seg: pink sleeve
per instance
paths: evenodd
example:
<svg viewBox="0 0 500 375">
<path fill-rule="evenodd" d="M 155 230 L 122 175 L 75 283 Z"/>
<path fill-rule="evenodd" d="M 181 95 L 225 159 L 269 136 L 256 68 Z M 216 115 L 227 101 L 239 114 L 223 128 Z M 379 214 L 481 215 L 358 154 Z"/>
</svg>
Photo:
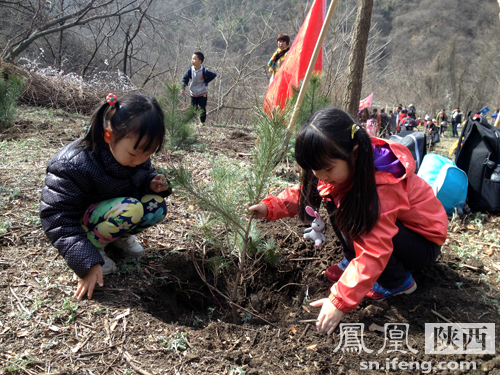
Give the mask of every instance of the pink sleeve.
<svg viewBox="0 0 500 375">
<path fill-rule="evenodd" d="M 287 217 L 291 217 L 297 215 L 298 211 L 298 204 L 301 187 L 300 185 L 294 185 L 296 186 L 287 189 L 281 193 L 277 197 L 270 194 L 262 201 L 266 206 L 268 210 L 268 215 L 263 219 L 273 221 L 282 218 Z"/>
</svg>

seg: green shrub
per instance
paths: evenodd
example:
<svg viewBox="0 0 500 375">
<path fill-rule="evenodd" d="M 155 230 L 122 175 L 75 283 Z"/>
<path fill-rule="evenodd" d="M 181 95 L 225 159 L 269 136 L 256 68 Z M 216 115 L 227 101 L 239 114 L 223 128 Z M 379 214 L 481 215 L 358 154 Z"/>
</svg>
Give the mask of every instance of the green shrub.
<svg viewBox="0 0 500 375">
<path fill-rule="evenodd" d="M 196 133 L 196 128 L 192 122 L 195 118 L 200 116 L 200 110 L 190 105 L 187 109 L 180 109 L 180 86 L 176 84 L 171 84 L 165 83 L 166 90 L 165 94 L 157 99 L 165 114 L 165 118 L 166 134 L 167 138 L 166 143 L 167 148 L 171 150 L 180 149 L 190 149 L 200 143 Z"/>
<path fill-rule="evenodd" d="M 24 79 L 13 75 L 4 76 L 3 72 L 0 68 L 0 131 L 7 129 L 12 126 L 18 99 L 24 89 L 25 81 Z"/>
<path fill-rule="evenodd" d="M 317 75 L 312 75 L 304 96 L 295 125 L 295 129 L 299 130 L 302 126 L 313 113 L 324 108 L 331 106 L 331 99 L 321 91 L 321 77 Z M 293 95 L 288 106 L 294 107 L 298 98 L 300 88 L 293 87 Z"/>
</svg>

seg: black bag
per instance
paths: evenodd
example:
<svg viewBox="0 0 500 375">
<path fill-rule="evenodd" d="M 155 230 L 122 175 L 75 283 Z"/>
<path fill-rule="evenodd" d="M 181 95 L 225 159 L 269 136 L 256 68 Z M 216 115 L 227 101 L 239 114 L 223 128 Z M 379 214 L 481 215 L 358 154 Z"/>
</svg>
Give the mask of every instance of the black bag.
<svg viewBox="0 0 500 375">
<path fill-rule="evenodd" d="M 400 126 L 401 130 L 411 131 L 416 130 L 417 126 L 417 124 L 415 120 L 413 118 L 409 117 L 406 117 L 401 120 L 401 124 Z"/>
<path fill-rule="evenodd" d="M 413 156 L 416 164 L 416 168 L 415 173 L 417 173 L 419 169 L 423 159 L 426 153 L 426 137 L 425 133 L 416 131 L 403 131 L 398 134 L 390 136 L 389 140 L 395 141 L 404 145 L 409 149 Z"/>
<path fill-rule="evenodd" d="M 483 117 L 473 119 L 469 118 L 462 130 L 456 151 L 455 161 L 457 166 L 467 174 L 468 180 L 468 185 L 467 202 L 472 210 L 479 211 L 500 212 L 500 181 L 492 181 L 491 178 L 492 173 L 500 162 L 500 131 L 496 128 L 488 124 L 487 120 Z"/>
<path fill-rule="evenodd" d="M 440 139 L 439 132 L 434 132 L 436 133 L 431 133 L 432 141 L 433 144 L 441 142 L 440 141 Z"/>
</svg>

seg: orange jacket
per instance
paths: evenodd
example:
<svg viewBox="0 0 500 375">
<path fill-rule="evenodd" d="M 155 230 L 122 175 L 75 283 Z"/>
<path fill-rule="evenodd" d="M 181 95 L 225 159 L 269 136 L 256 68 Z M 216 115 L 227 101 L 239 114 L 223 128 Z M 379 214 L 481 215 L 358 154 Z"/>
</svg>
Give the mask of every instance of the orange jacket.
<svg viewBox="0 0 500 375">
<path fill-rule="evenodd" d="M 415 174 L 415 162 L 409 150 L 404 146 L 396 142 L 375 138 L 371 138 L 373 145 L 389 145 L 391 150 L 405 168 L 406 172 L 402 177 L 398 178 L 387 172 L 377 170 L 375 176 L 380 203 L 379 218 L 374 228 L 368 233 L 355 239 L 353 243 L 356 256 L 350 263 L 337 283 L 332 286 L 329 298 L 335 306 L 344 312 L 348 312 L 356 307 L 374 284 L 385 268 L 393 251 L 392 239 L 399 232 L 395 223 L 397 218 L 408 228 L 440 246 L 445 242 L 447 235 L 448 218 L 442 205 L 426 182 Z M 268 195 L 263 201 L 268 209 L 267 220 L 276 220 L 280 218 L 295 216 L 298 212 L 298 199 L 301 187 L 298 185 L 286 190 L 277 196 Z M 326 198 L 334 187 L 320 180 L 318 186 L 319 194 Z"/>
</svg>

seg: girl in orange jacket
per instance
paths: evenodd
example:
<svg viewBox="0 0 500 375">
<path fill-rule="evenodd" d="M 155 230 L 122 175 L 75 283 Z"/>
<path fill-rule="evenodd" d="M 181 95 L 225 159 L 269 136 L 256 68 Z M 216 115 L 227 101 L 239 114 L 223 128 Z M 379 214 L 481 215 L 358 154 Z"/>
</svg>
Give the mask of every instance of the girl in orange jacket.
<svg viewBox="0 0 500 375">
<path fill-rule="evenodd" d="M 249 207 L 249 211 L 254 211 L 254 217 L 274 220 L 299 214 L 300 219 L 307 220 L 306 206 L 319 207 L 322 201 L 325 205 L 332 225 L 343 247 L 344 259 L 338 264 L 332 265 L 326 272 L 329 279 L 334 282 L 329 297 L 310 303 L 314 307 L 322 307 L 317 323 L 317 329 L 324 333 L 331 334 L 344 314 L 354 309 L 364 297 L 374 300 L 381 300 L 394 295 L 412 293 L 417 287 L 410 271 L 431 264 L 437 258 L 446 239 L 448 219 L 444 209 L 428 184 L 415 174 L 415 162 L 409 150 L 401 144 L 369 136 L 346 112 L 334 108 L 328 108 L 312 114 L 296 139 L 295 154 L 297 162 L 303 169 L 301 184 L 286 190 L 276 197 L 269 194 L 260 204 Z"/>
</svg>

